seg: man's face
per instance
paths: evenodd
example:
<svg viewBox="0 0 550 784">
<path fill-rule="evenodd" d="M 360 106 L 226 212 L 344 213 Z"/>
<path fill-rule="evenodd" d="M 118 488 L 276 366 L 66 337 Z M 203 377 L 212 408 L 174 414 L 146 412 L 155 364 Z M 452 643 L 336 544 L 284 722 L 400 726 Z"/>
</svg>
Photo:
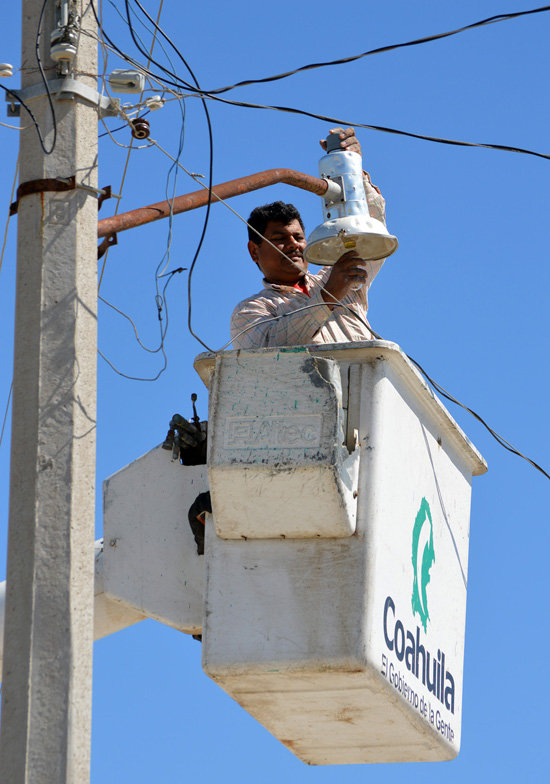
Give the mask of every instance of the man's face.
<svg viewBox="0 0 550 784">
<path fill-rule="evenodd" d="M 273 221 L 268 222 L 264 235 L 265 239 L 259 245 L 249 240 L 248 247 L 251 257 L 258 265 L 267 282 L 292 286 L 303 278 L 308 266 L 303 256 L 306 240 L 303 230 L 298 220 L 294 219 L 289 224 Z M 276 246 L 275 249 L 270 243 Z M 290 261 L 285 256 L 289 257 Z"/>
</svg>

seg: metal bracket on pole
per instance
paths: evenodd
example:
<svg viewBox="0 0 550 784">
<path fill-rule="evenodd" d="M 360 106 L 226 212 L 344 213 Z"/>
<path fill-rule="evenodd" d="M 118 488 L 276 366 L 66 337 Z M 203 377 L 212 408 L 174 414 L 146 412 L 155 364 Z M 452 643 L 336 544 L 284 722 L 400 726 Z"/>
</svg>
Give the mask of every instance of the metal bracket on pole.
<svg viewBox="0 0 550 784">
<path fill-rule="evenodd" d="M 20 185 L 17 190 L 16 195 L 16 201 L 11 204 L 9 212 L 10 216 L 17 214 L 19 202 L 22 197 L 41 192 L 60 192 L 79 189 L 98 195 L 98 209 L 100 209 L 105 199 L 114 198 L 121 199 L 120 195 L 112 193 L 110 185 L 102 189 L 96 188 L 83 183 L 76 183 L 75 176 L 65 178 L 49 178 L 29 181 Z"/>
<path fill-rule="evenodd" d="M 46 192 L 60 192 L 73 190 L 77 187 L 75 181 L 75 175 L 67 178 L 50 178 L 33 180 L 25 182 L 19 185 L 16 194 L 16 201 L 11 204 L 9 212 L 10 216 L 15 215 L 18 211 L 19 200 L 25 196 Z"/>
<path fill-rule="evenodd" d="M 110 247 L 118 244 L 117 233 L 106 236 L 98 246 L 98 260 L 102 258 Z"/>
<path fill-rule="evenodd" d="M 118 116 L 120 101 L 117 99 L 113 100 L 107 96 L 101 94 L 94 89 L 79 81 L 70 77 L 48 81 L 48 89 L 51 94 L 56 96 L 58 100 L 74 100 L 75 96 L 82 98 L 98 108 L 98 114 L 100 118 L 107 116 Z M 6 93 L 6 100 L 10 105 L 7 112 L 10 117 L 19 116 L 21 106 L 17 104 L 17 99 L 26 103 L 47 94 L 46 86 L 41 82 L 23 89 Z"/>
</svg>

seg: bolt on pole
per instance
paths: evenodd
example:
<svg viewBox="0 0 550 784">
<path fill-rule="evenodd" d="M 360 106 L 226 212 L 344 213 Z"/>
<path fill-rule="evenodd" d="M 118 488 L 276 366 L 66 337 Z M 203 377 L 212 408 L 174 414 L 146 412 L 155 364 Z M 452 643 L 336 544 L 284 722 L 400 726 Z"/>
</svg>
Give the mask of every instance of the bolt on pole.
<svg viewBox="0 0 550 784">
<path fill-rule="evenodd" d="M 37 189 L 19 198 L 13 416 L 6 611 L 0 745 L 0 781 L 12 784 L 85 784 L 89 781 L 94 582 L 93 561 L 95 503 L 97 215 L 97 196 L 80 188 L 59 193 Z M 58 139 L 52 154 L 45 154 L 34 127 L 23 107 L 20 152 L 20 183 L 74 177 L 92 188 L 97 187 L 97 110 L 79 97 L 63 101 L 53 97 Z M 97 71 L 97 42 L 83 31 L 96 32 L 90 4 L 68 0 L 45 3 L 41 0 L 23 0 L 22 88 L 42 82 L 34 54 L 41 12 L 40 53 L 47 80 L 72 72 L 72 66 L 56 69 L 50 55 L 51 32 L 56 28 L 56 15 L 66 20 L 75 11 L 80 17 L 80 35 L 54 40 L 57 53 L 76 42 L 76 78 L 95 89 Z M 46 94 L 31 100 L 31 109 L 39 120 L 46 150 L 52 147 L 54 136 L 52 115 Z"/>
</svg>

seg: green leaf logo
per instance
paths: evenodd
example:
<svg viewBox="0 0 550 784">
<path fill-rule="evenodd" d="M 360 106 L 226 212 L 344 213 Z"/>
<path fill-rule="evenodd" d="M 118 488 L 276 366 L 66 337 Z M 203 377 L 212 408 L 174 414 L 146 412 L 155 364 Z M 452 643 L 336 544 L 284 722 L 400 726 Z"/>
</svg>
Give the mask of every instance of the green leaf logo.
<svg viewBox="0 0 550 784">
<path fill-rule="evenodd" d="M 415 520 L 412 539 L 412 557 L 413 575 L 412 608 L 413 614 L 418 613 L 425 632 L 427 631 L 427 623 L 429 619 L 427 596 L 427 586 L 430 581 L 430 569 L 435 560 L 435 555 L 433 541 L 433 527 L 430 509 L 427 499 L 423 498 Z"/>
</svg>

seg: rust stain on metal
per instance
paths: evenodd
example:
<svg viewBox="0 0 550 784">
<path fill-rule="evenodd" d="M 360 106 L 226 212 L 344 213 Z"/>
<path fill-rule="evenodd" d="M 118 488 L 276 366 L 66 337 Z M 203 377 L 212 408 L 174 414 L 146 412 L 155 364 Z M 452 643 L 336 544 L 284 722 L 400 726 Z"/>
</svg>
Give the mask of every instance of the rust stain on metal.
<svg viewBox="0 0 550 784">
<path fill-rule="evenodd" d="M 44 203 L 43 196 L 44 192 L 62 192 L 76 189 L 76 184 L 75 175 L 65 178 L 48 178 L 29 181 L 20 184 L 16 193 L 16 201 L 10 205 L 10 216 L 17 214 L 20 199 L 26 196 L 38 193 L 41 195 L 42 203 Z"/>
<path fill-rule="evenodd" d="M 306 190 L 321 196 L 326 192 L 328 186 L 325 180 L 290 169 L 271 169 L 213 186 L 212 191 L 212 204 L 220 200 L 224 200 L 275 184 L 283 183 Z M 98 234 L 99 238 L 152 222 L 169 216 L 172 208 L 172 214 L 177 214 L 205 206 L 208 202 L 209 191 L 205 189 L 176 197 L 172 202 L 164 201 L 143 207 L 102 220 L 98 222 Z"/>
</svg>

